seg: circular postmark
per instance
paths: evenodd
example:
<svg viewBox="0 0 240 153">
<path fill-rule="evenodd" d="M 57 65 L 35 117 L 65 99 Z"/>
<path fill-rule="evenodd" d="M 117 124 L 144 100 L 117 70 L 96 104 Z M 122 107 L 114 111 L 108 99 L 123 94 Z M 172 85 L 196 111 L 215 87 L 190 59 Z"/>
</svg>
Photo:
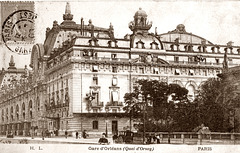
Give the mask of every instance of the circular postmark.
<svg viewBox="0 0 240 153">
<path fill-rule="evenodd" d="M 2 28 L 2 37 L 3 41 L 8 49 L 13 52 L 20 54 L 29 54 L 31 51 L 31 46 L 30 48 L 28 44 L 33 44 L 34 42 L 34 19 L 36 18 L 36 14 L 33 12 L 29 10 L 18 10 L 9 15 L 3 23 Z"/>
</svg>

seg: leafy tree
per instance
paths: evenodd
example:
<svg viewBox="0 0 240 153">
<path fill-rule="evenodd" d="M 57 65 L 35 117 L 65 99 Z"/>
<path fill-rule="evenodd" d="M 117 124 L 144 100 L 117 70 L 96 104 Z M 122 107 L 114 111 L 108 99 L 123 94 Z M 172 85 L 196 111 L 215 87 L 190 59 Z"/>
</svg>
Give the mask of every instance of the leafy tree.
<svg viewBox="0 0 240 153">
<path fill-rule="evenodd" d="M 199 95 L 195 100 L 195 101 L 198 105 L 199 112 L 198 117 L 199 115 L 199 122 L 203 123 L 206 127 L 207 125 L 211 131 L 225 132 L 229 132 L 233 130 L 234 126 L 236 127 L 237 123 L 233 126 L 229 121 L 230 116 L 229 112 L 234 109 L 239 99 L 239 95 L 234 92 L 235 90 L 234 85 L 233 85 L 225 80 L 220 78 L 209 78 L 208 80 L 201 85 Z M 237 120 L 233 121 L 236 122 Z"/>
<path fill-rule="evenodd" d="M 169 86 L 166 82 L 162 82 L 155 80 L 139 80 L 136 82 L 139 86 L 135 86 L 132 93 L 126 93 L 124 97 L 125 101 L 125 105 L 124 109 L 131 117 L 136 118 L 140 118 L 143 122 L 143 109 L 141 108 L 144 103 L 139 102 L 139 94 L 141 93 L 143 98 L 142 98 L 146 105 L 146 114 L 147 114 L 145 119 L 146 123 L 146 131 L 188 131 L 193 129 L 198 123 L 191 124 L 196 121 L 196 113 L 194 113 L 195 105 L 190 103 L 187 98 L 188 90 L 176 84 L 169 84 Z M 142 129 L 142 124 L 140 124 L 138 128 Z"/>
</svg>

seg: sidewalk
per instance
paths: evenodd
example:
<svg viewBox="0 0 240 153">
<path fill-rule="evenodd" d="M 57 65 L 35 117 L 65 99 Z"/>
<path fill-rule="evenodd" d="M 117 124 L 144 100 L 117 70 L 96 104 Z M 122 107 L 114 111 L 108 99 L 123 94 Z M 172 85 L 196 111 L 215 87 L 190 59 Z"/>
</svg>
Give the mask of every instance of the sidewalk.
<svg viewBox="0 0 240 153">
<path fill-rule="evenodd" d="M 99 138 L 90 138 L 82 139 L 84 138 L 77 139 L 74 137 L 67 137 L 69 138 L 62 137 L 58 137 L 44 138 L 44 140 L 42 140 L 42 137 L 34 137 L 34 139 L 30 138 L 32 137 L 15 136 L 13 137 L 15 138 L 6 138 L 6 136 L 0 136 L 0 140 L 9 141 L 11 141 L 11 143 L 15 144 L 19 143 L 20 140 L 27 139 L 28 141 L 28 143 L 41 143 L 60 144 L 98 144 L 98 142 Z M 107 138 L 111 145 L 112 144 L 113 144 L 112 138 L 108 137 L 110 138 Z"/>
</svg>

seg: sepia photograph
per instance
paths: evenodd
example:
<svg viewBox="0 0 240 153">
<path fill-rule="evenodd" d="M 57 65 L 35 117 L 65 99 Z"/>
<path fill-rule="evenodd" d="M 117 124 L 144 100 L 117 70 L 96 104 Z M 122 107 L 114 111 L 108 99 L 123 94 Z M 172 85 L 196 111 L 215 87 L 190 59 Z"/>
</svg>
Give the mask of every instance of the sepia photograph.
<svg viewBox="0 0 240 153">
<path fill-rule="evenodd" d="M 240 1 L 236 0 L 229 1 L 221 0 L 139 0 L 72 0 L 68 1 L 63 0 L 18 1 L 0 1 L 0 106 L 0 150 L 4 153 L 35 153 L 42 152 L 59 153 L 64 152 L 116 153 L 120 152 L 139 153 L 158 152 L 167 153 L 177 152 L 184 153 L 201 153 L 210 152 L 231 153 L 240 152 L 240 5 Z"/>
</svg>

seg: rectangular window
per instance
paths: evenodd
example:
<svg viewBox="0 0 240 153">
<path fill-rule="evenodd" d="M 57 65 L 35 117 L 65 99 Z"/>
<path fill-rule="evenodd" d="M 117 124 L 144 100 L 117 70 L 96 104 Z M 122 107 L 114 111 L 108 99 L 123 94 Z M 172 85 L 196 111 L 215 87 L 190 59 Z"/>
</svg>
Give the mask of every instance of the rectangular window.
<svg viewBox="0 0 240 153">
<path fill-rule="evenodd" d="M 179 62 L 179 56 L 174 56 L 174 62 Z"/>
<path fill-rule="evenodd" d="M 115 76 L 112 80 L 112 85 L 115 86 L 117 85 L 117 78 Z"/>
<path fill-rule="evenodd" d="M 93 129 L 97 130 L 98 128 L 98 121 L 94 121 L 92 122 L 93 128 Z"/>
<path fill-rule="evenodd" d="M 98 109 L 93 109 L 93 113 L 98 113 Z"/>
<path fill-rule="evenodd" d="M 219 63 L 219 59 L 218 58 L 215 59 L 216 61 L 217 66 Z"/>
<path fill-rule="evenodd" d="M 117 113 L 117 109 L 112 109 L 112 113 Z"/>
<path fill-rule="evenodd" d="M 203 75 L 206 76 L 207 76 L 207 70 L 203 70 Z"/>
<path fill-rule="evenodd" d="M 68 87 L 68 79 L 66 79 L 66 87 Z M 53 90 L 54 90 L 54 89 L 53 88 Z"/>
<path fill-rule="evenodd" d="M 144 68 L 139 68 L 139 73 L 144 74 Z"/>
<path fill-rule="evenodd" d="M 96 65 L 95 64 L 92 68 L 93 73 L 94 72 L 98 72 L 98 66 Z"/>
<path fill-rule="evenodd" d="M 111 54 L 111 58 L 114 59 L 118 58 L 117 57 L 117 54 Z"/>
<path fill-rule="evenodd" d="M 194 57 L 190 56 L 188 58 L 188 62 L 190 63 L 194 62 Z"/>
<path fill-rule="evenodd" d="M 94 76 L 93 79 L 93 85 L 98 85 L 98 77 Z"/>
<path fill-rule="evenodd" d="M 92 101 L 92 105 L 94 106 L 98 106 L 99 102 L 99 95 L 98 91 L 94 91 L 93 93 L 92 91 L 92 95 L 94 98 Z"/>
<path fill-rule="evenodd" d="M 116 91 L 112 91 L 112 102 L 118 102 L 118 92 Z"/>
<path fill-rule="evenodd" d="M 112 71 L 113 73 L 117 73 L 117 67 L 116 66 L 112 66 Z"/>
</svg>

